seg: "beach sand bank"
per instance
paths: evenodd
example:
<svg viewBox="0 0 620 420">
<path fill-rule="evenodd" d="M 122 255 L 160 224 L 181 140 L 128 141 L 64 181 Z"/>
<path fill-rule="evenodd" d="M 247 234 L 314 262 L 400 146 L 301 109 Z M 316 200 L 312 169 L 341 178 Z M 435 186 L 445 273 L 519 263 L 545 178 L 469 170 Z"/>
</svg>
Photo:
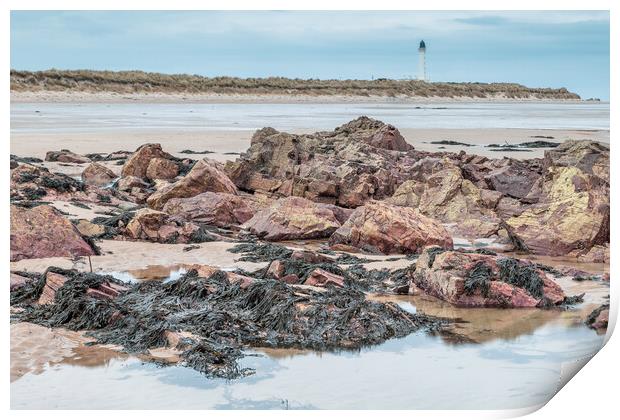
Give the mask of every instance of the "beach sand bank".
<svg viewBox="0 0 620 420">
<path fill-rule="evenodd" d="M 134 150 L 144 143 L 161 143 L 164 150 L 176 156 L 198 158 L 205 156 L 222 161 L 236 159 L 236 154 L 246 151 L 254 130 L 224 131 L 203 130 L 199 131 L 173 130 L 116 130 L 114 131 L 46 133 L 12 133 L 10 141 L 12 154 L 44 158 L 47 151 L 65 148 L 79 154 L 94 153 L 107 153 L 120 150 Z M 515 144 L 542 139 L 534 136 L 554 137 L 546 141 L 561 142 L 571 139 L 586 139 L 609 143 L 609 130 L 558 130 L 536 129 L 499 129 L 400 129 L 401 133 L 409 143 L 419 150 L 457 152 L 463 150 L 467 153 L 496 158 L 506 156 L 519 159 L 543 157 L 545 149 L 533 149 L 515 152 L 494 151 L 487 145 L 494 144 Z M 214 153 L 200 155 L 186 155 L 179 152 L 187 149 L 198 151 L 210 151 Z M 473 146 L 432 144 L 444 140 L 465 143 Z M 299 134 L 313 132 L 318 130 L 311 128 L 292 131 Z"/>
</svg>

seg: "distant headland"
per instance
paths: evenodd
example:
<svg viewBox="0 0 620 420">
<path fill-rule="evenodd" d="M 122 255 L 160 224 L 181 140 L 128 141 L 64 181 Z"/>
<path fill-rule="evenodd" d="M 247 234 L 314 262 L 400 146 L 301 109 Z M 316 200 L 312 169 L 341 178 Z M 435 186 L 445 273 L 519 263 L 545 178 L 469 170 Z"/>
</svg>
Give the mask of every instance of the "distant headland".
<svg viewBox="0 0 620 420">
<path fill-rule="evenodd" d="M 563 88 L 533 88 L 514 83 L 470 83 L 430 82 L 419 80 L 376 79 L 372 80 L 340 80 L 294 79 L 279 77 L 256 78 L 218 77 L 205 77 L 197 75 L 152 73 L 139 71 L 50 70 L 36 72 L 10 70 L 10 87 L 13 100 L 35 99 L 39 97 L 50 100 L 74 97 L 80 98 L 125 99 L 148 98 L 155 100 L 175 97 L 185 100 L 233 97 L 237 99 L 250 98 L 262 99 L 267 98 L 304 98 L 310 101 L 314 99 L 341 100 L 365 99 L 428 100 L 581 100 L 580 96 Z"/>
</svg>

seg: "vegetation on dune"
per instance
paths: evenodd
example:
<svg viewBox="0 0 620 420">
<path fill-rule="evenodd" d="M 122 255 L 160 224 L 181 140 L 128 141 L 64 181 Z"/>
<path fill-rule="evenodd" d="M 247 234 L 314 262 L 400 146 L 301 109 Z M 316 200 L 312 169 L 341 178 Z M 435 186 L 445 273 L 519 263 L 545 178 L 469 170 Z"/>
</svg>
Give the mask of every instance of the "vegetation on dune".
<svg viewBox="0 0 620 420">
<path fill-rule="evenodd" d="M 465 83 L 427 82 L 415 80 L 378 79 L 374 80 L 340 80 L 294 79 L 279 77 L 260 78 L 206 77 L 197 75 L 150 73 L 139 71 L 58 70 L 52 69 L 38 72 L 11 70 L 11 91 L 33 91 L 110 92 L 122 94 L 138 93 L 193 94 L 233 94 L 329 96 L 334 95 L 355 96 L 406 97 L 446 97 L 531 99 L 581 99 L 578 95 L 569 91 L 565 88 L 530 88 L 516 83 Z"/>
</svg>

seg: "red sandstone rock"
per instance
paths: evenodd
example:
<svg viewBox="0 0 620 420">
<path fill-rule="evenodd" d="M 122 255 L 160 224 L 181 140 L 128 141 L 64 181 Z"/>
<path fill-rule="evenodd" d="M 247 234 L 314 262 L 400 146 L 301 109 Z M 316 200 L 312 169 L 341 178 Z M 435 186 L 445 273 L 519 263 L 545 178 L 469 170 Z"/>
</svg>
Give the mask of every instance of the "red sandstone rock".
<svg viewBox="0 0 620 420">
<path fill-rule="evenodd" d="M 315 203 L 300 197 L 288 197 L 277 201 L 271 207 L 257 212 L 252 219 L 248 220 L 243 226 L 259 237 L 271 241 L 298 239 L 312 239 L 329 237 L 341 225 L 333 211 L 329 206 Z"/>
<path fill-rule="evenodd" d="M 236 187 L 226 175 L 218 168 L 216 163 L 206 159 L 199 160 L 187 175 L 174 183 L 155 192 L 147 199 L 147 203 L 152 209 L 161 210 L 168 201 L 174 198 L 186 198 L 193 197 L 205 192 L 226 193 L 236 195 L 237 191 Z"/>
<path fill-rule="evenodd" d="M 254 212 L 248 204 L 248 200 L 236 195 L 224 193 L 205 192 L 189 198 L 174 198 L 167 201 L 163 208 L 164 212 L 186 220 L 222 227 L 227 227 L 240 225 L 252 218 Z"/>
<path fill-rule="evenodd" d="M 339 229 L 334 232 L 329 241 L 330 245 L 341 244 L 351 245 L 362 249 L 377 250 L 385 254 L 394 253 L 415 253 L 421 251 L 426 245 L 436 245 L 450 250 L 453 245 L 452 239 L 443 226 L 436 221 L 423 215 L 416 209 L 391 205 L 383 202 L 372 201 L 354 211 L 348 220 Z"/>
<path fill-rule="evenodd" d="M 68 257 L 96 255 L 88 243 L 84 240 L 70 221 L 66 219 L 56 210 L 50 206 L 42 205 L 29 209 L 11 206 L 10 246 L 11 252 L 11 262 L 27 258 Z"/>
<path fill-rule="evenodd" d="M 561 304 L 564 300 L 565 296 L 560 286 L 528 261 L 520 261 L 516 260 L 520 267 L 527 268 L 542 280 L 542 295 L 534 296 L 524 288 L 518 287 L 510 283 L 500 270 L 498 262 L 502 257 L 454 251 L 436 252 L 430 246 L 421 255 L 416 263 L 415 270 L 411 275 L 411 285 L 419 288 L 432 295 L 457 306 L 470 307 L 532 307 Z M 467 289 L 467 281 L 477 269 L 481 269 L 487 282 L 488 291 L 479 282 L 471 289 Z"/>
<path fill-rule="evenodd" d="M 145 173 L 147 178 L 151 180 L 155 180 L 159 179 L 168 180 L 174 179 L 178 175 L 179 169 L 177 164 L 171 160 L 159 157 L 157 157 L 150 160 Z"/>
<path fill-rule="evenodd" d="M 320 268 L 315 268 L 310 274 L 303 284 L 318 287 L 329 287 L 327 286 L 344 287 L 345 285 L 343 277 L 329 272 Z"/>
<path fill-rule="evenodd" d="M 135 239 L 145 240 L 163 243 L 180 243 L 201 242 L 198 237 L 201 233 L 200 227 L 194 223 L 172 220 L 168 214 L 155 210 L 145 208 L 136 212 L 135 216 L 127 225 L 125 231 L 128 237 Z"/>
<path fill-rule="evenodd" d="M 87 166 L 82 173 L 82 179 L 86 184 L 98 186 L 104 186 L 109 184 L 117 178 L 117 175 L 110 169 L 101 164 L 95 162 Z"/>
<path fill-rule="evenodd" d="M 121 173 L 122 177 L 133 176 L 140 178 L 147 178 L 147 169 L 152 159 L 159 158 L 166 160 L 169 160 L 173 158 L 171 155 L 163 151 L 160 144 L 144 144 L 138 148 L 126 162 L 124 165 Z"/>
<path fill-rule="evenodd" d="M 65 149 L 58 151 L 50 151 L 46 153 L 45 160 L 51 162 L 74 163 L 79 164 L 88 163 L 92 161 L 88 158 L 77 154 Z"/>
</svg>

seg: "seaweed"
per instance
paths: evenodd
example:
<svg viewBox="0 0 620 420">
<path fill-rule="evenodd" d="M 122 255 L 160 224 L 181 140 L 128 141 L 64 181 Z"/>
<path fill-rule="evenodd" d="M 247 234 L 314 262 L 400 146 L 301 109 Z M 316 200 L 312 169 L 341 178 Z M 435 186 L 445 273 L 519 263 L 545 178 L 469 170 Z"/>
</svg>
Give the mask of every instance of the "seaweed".
<svg viewBox="0 0 620 420">
<path fill-rule="evenodd" d="M 199 151 L 194 151 L 189 149 L 185 149 L 181 151 L 178 153 L 187 154 L 212 154 L 216 152 L 214 152 L 209 150 Z"/>
<path fill-rule="evenodd" d="M 26 187 L 28 188 L 23 188 L 21 191 L 23 195 L 25 200 L 35 201 L 39 199 L 47 194 L 46 190 L 42 188 L 34 188 Z"/>
<path fill-rule="evenodd" d="M 349 254 L 343 253 L 334 261 L 338 264 L 348 265 L 357 264 L 361 264 L 371 262 L 372 260 L 366 258 L 362 258 Z"/>
<path fill-rule="evenodd" d="M 43 161 L 42 159 L 34 157 L 21 157 L 16 155 L 10 154 L 10 159 L 20 163 L 26 163 L 30 164 L 35 163 L 42 163 Z"/>
<path fill-rule="evenodd" d="M 421 314 L 411 314 L 392 303 L 383 303 L 366 300 L 364 293 L 352 288 L 335 288 L 319 290 L 294 287 L 275 280 L 255 280 L 245 287 L 230 281 L 226 272 L 219 271 L 207 278 L 201 277 L 193 269 L 175 281 L 126 284 L 126 290 L 113 299 L 102 299 L 88 293 L 88 289 L 97 288 L 105 282 L 120 283 L 112 277 L 54 268 L 50 269 L 67 277 L 67 281 L 57 290 L 53 303 L 45 305 L 32 304 L 41 293 L 45 284 L 45 275 L 11 295 L 11 303 L 25 309 L 16 315 L 17 319 L 51 327 L 63 327 L 75 330 L 86 330 L 97 342 L 120 345 L 126 352 L 145 352 L 150 348 L 169 345 L 168 334 L 185 334 L 177 347 L 182 351 L 181 356 L 184 364 L 210 377 L 233 379 L 252 374 L 251 370 L 241 368 L 238 363 L 249 347 L 277 347 L 321 350 L 354 349 L 381 343 L 390 338 L 402 337 L 420 329 L 433 331 L 443 327 L 448 321 Z"/>
<path fill-rule="evenodd" d="M 80 208 L 89 210 L 92 208 L 87 205 L 75 199 L 71 199 L 70 201 L 72 205 L 73 205 Z"/>
<path fill-rule="evenodd" d="M 525 289 L 531 296 L 541 300 L 544 296 L 544 283 L 537 271 L 536 267 L 532 264 L 525 263 L 513 258 L 501 258 L 496 261 L 499 268 L 500 281 Z"/>
<path fill-rule="evenodd" d="M 486 298 L 488 295 L 490 288 L 490 282 L 493 275 L 492 269 L 482 261 L 478 261 L 468 272 L 465 277 L 464 288 L 466 294 L 471 295 L 479 290 L 482 296 Z"/>
<path fill-rule="evenodd" d="M 199 243 L 210 242 L 218 240 L 218 237 L 212 233 L 204 226 L 200 226 L 197 230 L 192 233 L 189 238 L 189 243 Z"/>
<path fill-rule="evenodd" d="M 461 146 L 469 147 L 474 146 L 471 144 L 449 140 L 442 140 L 440 141 L 431 141 L 430 144 L 441 145 Z"/>
<path fill-rule="evenodd" d="M 445 252 L 444 248 L 438 247 L 434 247 L 427 250 L 428 256 L 429 254 L 428 268 L 430 268 L 433 266 L 436 256 L 441 254 Z"/>
<path fill-rule="evenodd" d="M 270 262 L 277 259 L 287 259 L 291 257 L 293 251 L 283 246 L 269 243 L 264 243 L 249 242 L 238 244 L 227 250 L 233 253 L 242 253 L 243 255 L 238 259 L 239 261 L 258 262 Z"/>
<path fill-rule="evenodd" d="M 84 191 L 85 185 L 83 182 L 70 177 L 63 174 L 54 174 L 54 176 L 41 176 L 39 181 L 41 186 L 47 188 L 53 189 L 59 192 L 65 192 Z"/>
</svg>

